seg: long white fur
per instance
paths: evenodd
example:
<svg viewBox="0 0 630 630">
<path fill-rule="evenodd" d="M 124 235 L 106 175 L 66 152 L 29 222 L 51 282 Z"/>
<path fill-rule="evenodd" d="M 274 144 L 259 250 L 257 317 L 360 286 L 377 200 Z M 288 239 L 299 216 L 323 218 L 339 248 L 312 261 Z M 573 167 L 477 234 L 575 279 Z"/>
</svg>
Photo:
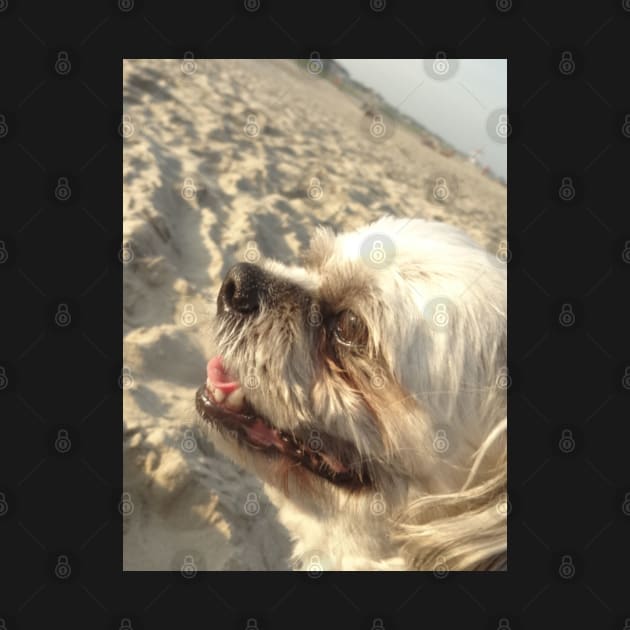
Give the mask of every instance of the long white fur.
<svg viewBox="0 0 630 630">
<path fill-rule="evenodd" d="M 263 310 L 249 327 L 217 326 L 217 344 L 228 366 L 244 378 L 251 365 L 266 366 L 270 379 L 248 395 L 255 408 L 282 429 L 293 430 L 301 426 L 316 426 L 353 442 L 365 460 L 373 462 L 381 483 L 380 497 L 369 494 L 351 495 L 323 481 L 311 495 L 289 482 L 289 493 L 278 488 L 275 465 L 215 434 L 213 438 L 236 460 L 267 480 L 266 489 L 294 540 L 293 563 L 298 568 L 320 567 L 331 570 L 441 570 L 504 569 L 506 565 L 506 532 L 507 428 L 505 391 L 496 381 L 506 366 L 506 268 L 495 256 L 478 246 L 460 231 L 446 224 L 386 217 L 358 231 L 337 236 L 321 228 L 311 243 L 320 260 L 314 268 L 289 267 L 270 260 L 261 264 L 268 273 L 288 280 L 317 296 L 326 286 L 341 293 L 359 278 L 368 288 L 357 309 L 368 324 L 372 341 L 382 355 L 397 384 L 409 393 L 407 401 L 395 400 L 390 407 L 379 407 L 379 419 L 385 436 L 374 429 L 374 420 L 364 407 L 365 394 L 379 404 L 379 392 L 354 392 L 330 375 L 314 382 L 316 371 L 303 357 L 309 356 L 308 338 L 287 319 L 280 328 L 277 314 Z M 384 235 L 396 245 L 392 265 L 373 270 L 363 259 L 361 245 L 373 235 Z M 451 320 L 448 331 L 437 330 L 427 319 L 427 305 L 438 298 L 448 300 Z M 436 452 L 435 441 L 438 430 L 451 439 L 448 452 Z M 265 340 L 252 347 L 248 337 L 254 329 Z M 387 437 L 391 450 L 383 449 L 382 437 Z M 385 509 L 374 510 L 375 501 Z"/>
</svg>

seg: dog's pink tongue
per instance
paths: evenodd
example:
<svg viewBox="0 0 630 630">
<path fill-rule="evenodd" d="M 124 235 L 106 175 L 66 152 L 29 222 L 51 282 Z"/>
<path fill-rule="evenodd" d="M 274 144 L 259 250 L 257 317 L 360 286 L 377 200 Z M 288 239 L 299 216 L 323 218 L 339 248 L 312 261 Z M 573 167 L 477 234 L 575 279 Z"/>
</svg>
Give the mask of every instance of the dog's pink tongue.
<svg viewBox="0 0 630 630">
<path fill-rule="evenodd" d="M 232 378 L 224 368 L 221 356 L 216 356 L 207 363 L 207 377 L 209 381 L 215 388 L 220 390 L 226 395 L 234 391 L 240 387 L 240 383 Z"/>
</svg>

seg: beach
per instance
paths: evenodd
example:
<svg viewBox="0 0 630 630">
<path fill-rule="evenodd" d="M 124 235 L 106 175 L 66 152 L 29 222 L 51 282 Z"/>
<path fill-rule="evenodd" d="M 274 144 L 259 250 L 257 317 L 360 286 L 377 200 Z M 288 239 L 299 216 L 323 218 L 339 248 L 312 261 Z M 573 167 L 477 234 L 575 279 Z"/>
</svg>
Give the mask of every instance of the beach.
<svg viewBox="0 0 630 630">
<path fill-rule="evenodd" d="M 213 353 L 210 334 L 217 293 L 224 275 L 234 263 L 269 257 L 297 264 L 316 225 L 328 225 L 338 230 L 351 230 L 387 214 L 443 221 L 460 227 L 490 252 L 500 252 L 506 241 L 507 188 L 462 155 L 441 149 L 439 143 L 389 115 L 377 120 L 364 101 L 326 73 L 288 60 L 190 60 L 124 60 L 123 73 L 123 242 L 120 256 L 124 264 L 123 367 L 123 542 L 123 570 L 288 570 L 291 543 L 259 481 L 217 453 L 202 437 L 196 418 L 193 395 L 205 378 L 205 365 Z"/>
</svg>

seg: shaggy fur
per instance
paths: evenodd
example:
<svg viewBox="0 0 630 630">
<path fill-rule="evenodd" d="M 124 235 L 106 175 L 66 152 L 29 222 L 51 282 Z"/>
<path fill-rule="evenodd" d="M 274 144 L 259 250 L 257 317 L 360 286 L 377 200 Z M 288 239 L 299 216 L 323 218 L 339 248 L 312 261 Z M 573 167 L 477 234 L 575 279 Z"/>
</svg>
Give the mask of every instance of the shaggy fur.
<svg viewBox="0 0 630 630">
<path fill-rule="evenodd" d="M 270 458 L 213 429 L 208 433 L 230 457 L 262 478 L 281 520 L 294 538 L 294 567 L 301 570 L 314 566 L 329 570 L 493 570 L 506 568 L 506 391 L 501 377 L 506 374 L 506 266 L 454 228 L 444 224 L 387 217 L 358 231 L 337 236 L 322 227 L 315 233 L 303 268 L 267 260 L 258 264 L 266 279 L 258 310 L 245 318 L 218 313 L 215 330 L 217 347 L 227 368 L 243 383 L 251 383 L 245 394 L 248 404 L 275 427 L 305 440 L 314 435 L 324 440 L 324 448 L 352 466 L 365 485 L 349 489 L 335 484 L 284 458 Z M 359 348 L 345 347 L 333 334 L 335 318 L 350 309 L 364 325 L 366 334 Z M 368 264 L 365 246 L 377 238 L 394 245 L 384 266 Z"/>
</svg>

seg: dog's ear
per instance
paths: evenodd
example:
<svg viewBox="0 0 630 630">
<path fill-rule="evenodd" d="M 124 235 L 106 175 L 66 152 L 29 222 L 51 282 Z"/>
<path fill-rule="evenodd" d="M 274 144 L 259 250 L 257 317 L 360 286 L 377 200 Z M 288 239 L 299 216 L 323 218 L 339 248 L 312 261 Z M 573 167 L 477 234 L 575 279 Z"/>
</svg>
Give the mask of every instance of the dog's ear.
<svg viewBox="0 0 630 630">
<path fill-rule="evenodd" d="M 451 571 L 507 570 L 507 514 L 509 510 L 509 501 L 507 495 L 507 454 L 505 445 L 507 421 L 498 424 L 478 453 L 471 469 L 484 472 L 478 474 L 481 480 L 454 493 L 437 495 L 424 495 L 410 504 L 396 522 L 393 538 L 399 543 L 410 567 L 420 570 Z M 494 451 L 493 447 L 496 440 L 500 441 L 501 456 L 489 467 L 476 460 Z"/>
<path fill-rule="evenodd" d="M 334 250 L 335 232 L 330 226 L 319 225 L 316 229 L 310 241 L 308 250 L 302 256 L 303 265 L 306 267 L 316 268 L 321 266 L 327 259 L 331 257 Z"/>
</svg>

